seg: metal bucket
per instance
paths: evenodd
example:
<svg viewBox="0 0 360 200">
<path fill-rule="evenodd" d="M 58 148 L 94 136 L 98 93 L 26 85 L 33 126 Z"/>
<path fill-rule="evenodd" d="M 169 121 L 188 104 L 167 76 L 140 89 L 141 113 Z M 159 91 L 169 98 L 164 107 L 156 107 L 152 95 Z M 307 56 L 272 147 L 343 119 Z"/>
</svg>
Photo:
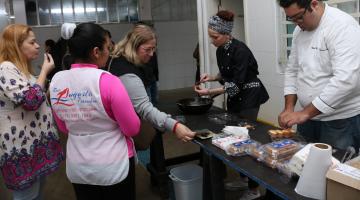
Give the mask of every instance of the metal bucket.
<svg viewBox="0 0 360 200">
<path fill-rule="evenodd" d="M 202 193 L 203 171 L 201 167 L 197 165 L 193 164 L 186 164 L 188 165 L 184 165 L 171 169 L 170 172 L 169 176 L 173 182 L 176 200 L 201 200 L 202 198 Z"/>
</svg>

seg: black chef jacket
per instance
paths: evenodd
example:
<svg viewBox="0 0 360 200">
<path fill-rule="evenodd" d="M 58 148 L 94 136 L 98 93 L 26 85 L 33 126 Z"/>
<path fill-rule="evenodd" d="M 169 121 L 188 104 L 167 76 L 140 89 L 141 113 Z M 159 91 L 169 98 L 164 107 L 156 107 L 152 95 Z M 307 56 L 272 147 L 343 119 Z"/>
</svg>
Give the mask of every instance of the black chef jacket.
<svg viewBox="0 0 360 200">
<path fill-rule="evenodd" d="M 249 48 L 242 42 L 236 39 L 232 39 L 223 46 L 219 47 L 216 52 L 217 62 L 222 79 L 221 83 L 223 84 L 226 92 L 228 94 L 227 105 L 228 110 L 232 112 L 238 112 L 244 109 L 257 108 L 268 100 L 269 96 L 264 86 L 257 76 L 259 74 L 256 60 Z"/>
</svg>

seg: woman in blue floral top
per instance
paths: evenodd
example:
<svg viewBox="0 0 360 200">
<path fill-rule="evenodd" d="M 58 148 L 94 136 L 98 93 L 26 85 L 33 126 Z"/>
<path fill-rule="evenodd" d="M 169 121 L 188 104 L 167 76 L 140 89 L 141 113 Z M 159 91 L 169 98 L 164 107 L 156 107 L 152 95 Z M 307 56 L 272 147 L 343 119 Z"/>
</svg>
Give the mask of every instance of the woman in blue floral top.
<svg viewBox="0 0 360 200">
<path fill-rule="evenodd" d="M 46 176 L 57 169 L 64 156 L 55 127 L 54 129 L 52 114 L 44 92 L 44 87 L 47 75 L 54 67 L 54 63 L 51 55 L 45 54 L 43 63 L 40 74 L 37 79 L 32 74 L 32 69 L 30 62 L 39 56 L 39 47 L 32 29 L 25 25 L 13 24 L 4 28 L 0 40 L 0 168 L 5 183 L 8 189 L 13 190 L 13 196 L 15 200 L 26 199 L 40 199 L 42 186 Z"/>
</svg>

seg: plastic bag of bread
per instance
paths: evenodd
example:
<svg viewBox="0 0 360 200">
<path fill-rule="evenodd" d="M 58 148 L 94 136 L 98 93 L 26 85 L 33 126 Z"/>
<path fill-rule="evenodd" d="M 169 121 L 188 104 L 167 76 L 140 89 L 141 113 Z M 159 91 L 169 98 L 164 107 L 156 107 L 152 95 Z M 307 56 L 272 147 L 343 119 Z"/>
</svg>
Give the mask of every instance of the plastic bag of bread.
<svg viewBox="0 0 360 200">
<path fill-rule="evenodd" d="M 264 145 L 260 145 L 258 146 L 250 146 L 250 148 L 248 148 L 247 153 L 247 154 L 256 159 L 259 161 L 261 161 L 263 158 L 265 154 L 264 147 Z"/>
<path fill-rule="evenodd" d="M 298 151 L 301 147 L 302 146 L 298 143 L 290 139 L 283 139 L 285 140 L 275 141 L 265 145 L 264 147 L 265 153 L 267 153 L 271 158 L 275 159 L 279 159 L 291 156 Z"/>
<path fill-rule="evenodd" d="M 290 155 L 286 157 L 284 157 L 280 159 L 275 159 L 272 157 L 266 154 L 263 157 L 263 159 L 261 161 L 265 163 L 268 166 L 274 169 L 281 163 L 285 163 L 284 162 L 289 160 L 290 158 L 291 160 L 292 155 Z"/>
<path fill-rule="evenodd" d="M 212 142 L 212 144 L 226 151 L 231 144 L 244 141 L 248 139 L 248 137 L 246 138 L 241 137 L 232 135 L 228 135 L 224 137 L 213 137 Z"/>
<path fill-rule="evenodd" d="M 226 150 L 225 150 L 228 155 L 235 156 L 239 156 L 246 155 L 246 152 L 251 148 L 255 148 L 261 145 L 256 141 L 249 139 L 244 141 L 233 143 L 231 145 L 230 144 Z"/>
</svg>

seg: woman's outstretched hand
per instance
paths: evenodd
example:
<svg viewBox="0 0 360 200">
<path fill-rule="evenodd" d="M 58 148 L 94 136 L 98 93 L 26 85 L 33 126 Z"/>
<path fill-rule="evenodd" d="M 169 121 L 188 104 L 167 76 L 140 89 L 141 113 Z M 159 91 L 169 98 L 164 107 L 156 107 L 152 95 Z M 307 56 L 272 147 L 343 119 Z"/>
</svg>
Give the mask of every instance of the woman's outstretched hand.
<svg viewBox="0 0 360 200">
<path fill-rule="evenodd" d="M 194 132 L 184 125 L 180 123 L 178 123 L 176 128 L 175 131 L 175 135 L 176 135 L 178 139 L 182 140 L 183 142 L 187 142 L 192 140 L 194 138 L 195 134 L 195 132 Z"/>
</svg>

